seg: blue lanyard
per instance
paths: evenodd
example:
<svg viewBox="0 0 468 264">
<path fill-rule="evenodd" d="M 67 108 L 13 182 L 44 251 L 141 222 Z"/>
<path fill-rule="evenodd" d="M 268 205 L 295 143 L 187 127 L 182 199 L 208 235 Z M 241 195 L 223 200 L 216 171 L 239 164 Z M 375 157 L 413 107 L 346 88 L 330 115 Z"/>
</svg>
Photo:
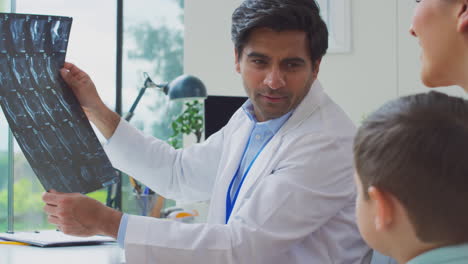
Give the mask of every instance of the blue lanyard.
<svg viewBox="0 0 468 264">
<path fill-rule="evenodd" d="M 235 173 L 233 179 L 232 179 L 227 192 L 226 203 L 226 218 L 225 223 L 227 224 L 228 221 L 231 213 L 233 209 L 238 196 L 240 190 L 246 176 L 249 172 L 254 163 L 267 144 L 271 139 L 271 138 L 265 142 L 260 149 L 253 159 L 250 163 L 242 177 L 242 178 L 232 200 L 231 199 L 231 190 L 234 182 L 241 166 L 241 163 L 250 144 L 250 138 L 242 156 L 241 161 L 238 168 Z"/>
</svg>

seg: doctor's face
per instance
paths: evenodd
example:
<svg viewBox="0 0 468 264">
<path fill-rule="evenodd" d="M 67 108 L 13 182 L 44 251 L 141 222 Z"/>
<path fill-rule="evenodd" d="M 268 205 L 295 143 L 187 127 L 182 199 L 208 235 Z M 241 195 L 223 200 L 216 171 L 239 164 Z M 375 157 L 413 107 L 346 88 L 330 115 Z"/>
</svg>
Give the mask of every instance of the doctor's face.
<svg viewBox="0 0 468 264">
<path fill-rule="evenodd" d="M 430 87 L 445 86 L 457 84 L 457 81 L 466 74 L 464 67 L 464 56 L 460 56 L 466 48 L 466 44 L 463 39 L 463 34 L 459 34 L 457 31 L 458 18 L 460 9 L 460 4 L 463 0 L 419 0 L 415 9 L 410 33 L 414 36 L 418 38 L 422 51 L 421 59 L 422 61 L 422 67 L 421 78 L 424 84 Z"/>
<path fill-rule="evenodd" d="M 279 32 L 266 28 L 257 28 L 252 31 L 241 55 L 236 52 L 236 71 L 241 74 L 246 92 L 253 104 L 255 113 L 257 120 L 261 122 L 280 117 L 295 108 L 303 99 L 307 94 L 312 84 L 316 78 L 319 70 L 320 60 L 313 66 L 308 50 L 308 42 L 306 33 L 301 31 L 285 31 Z"/>
</svg>

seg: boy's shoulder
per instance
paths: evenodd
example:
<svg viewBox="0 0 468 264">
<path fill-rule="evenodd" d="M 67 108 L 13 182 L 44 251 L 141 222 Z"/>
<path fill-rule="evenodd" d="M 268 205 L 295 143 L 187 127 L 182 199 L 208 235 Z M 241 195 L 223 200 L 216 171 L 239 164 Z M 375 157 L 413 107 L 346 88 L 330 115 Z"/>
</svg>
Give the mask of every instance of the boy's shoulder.
<svg viewBox="0 0 468 264">
<path fill-rule="evenodd" d="M 468 243 L 465 244 L 448 246 L 434 249 L 426 252 L 416 257 L 406 264 L 468 264 Z"/>
</svg>

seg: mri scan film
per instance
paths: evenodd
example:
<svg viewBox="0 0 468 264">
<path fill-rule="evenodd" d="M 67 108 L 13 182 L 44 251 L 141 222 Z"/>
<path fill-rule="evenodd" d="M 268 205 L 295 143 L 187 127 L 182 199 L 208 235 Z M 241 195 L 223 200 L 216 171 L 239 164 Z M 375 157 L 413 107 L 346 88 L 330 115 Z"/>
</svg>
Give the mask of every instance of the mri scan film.
<svg viewBox="0 0 468 264">
<path fill-rule="evenodd" d="M 72 22 L 72 18 L 66 17 L 0 13 L 0 104 L 16 139 L 24 154 L 35 173 L 46 190 L 54 189 L 61 192 L 74 192 L 87 193 L 105 187 L 118 181 L 117 173 L 111 164 L 72 91 L 60 77 L 59 70 L 64 64 L 69 36 Z"/>
</svg>

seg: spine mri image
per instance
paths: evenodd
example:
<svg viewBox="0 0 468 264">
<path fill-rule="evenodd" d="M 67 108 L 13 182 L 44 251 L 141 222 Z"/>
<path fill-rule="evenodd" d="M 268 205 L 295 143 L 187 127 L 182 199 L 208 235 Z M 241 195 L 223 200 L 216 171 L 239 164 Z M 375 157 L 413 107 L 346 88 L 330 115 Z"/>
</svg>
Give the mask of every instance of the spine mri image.
<svg viewBox="0 0 468 264">
<path fill-rule="evenodd" d="M 59 69 L 63 67 L 72 22 L 72 18 L 52 16 L 0 13 L 0 104 L 15 138 L 36 175 L 46 190 L 54 189 L 61 192 L 74 192 L 87 193 L 105 187 L 118 181 L 116 170 L 112 166 L 83 111 L 73 93 L 59 75 Z"/>
</svg>

